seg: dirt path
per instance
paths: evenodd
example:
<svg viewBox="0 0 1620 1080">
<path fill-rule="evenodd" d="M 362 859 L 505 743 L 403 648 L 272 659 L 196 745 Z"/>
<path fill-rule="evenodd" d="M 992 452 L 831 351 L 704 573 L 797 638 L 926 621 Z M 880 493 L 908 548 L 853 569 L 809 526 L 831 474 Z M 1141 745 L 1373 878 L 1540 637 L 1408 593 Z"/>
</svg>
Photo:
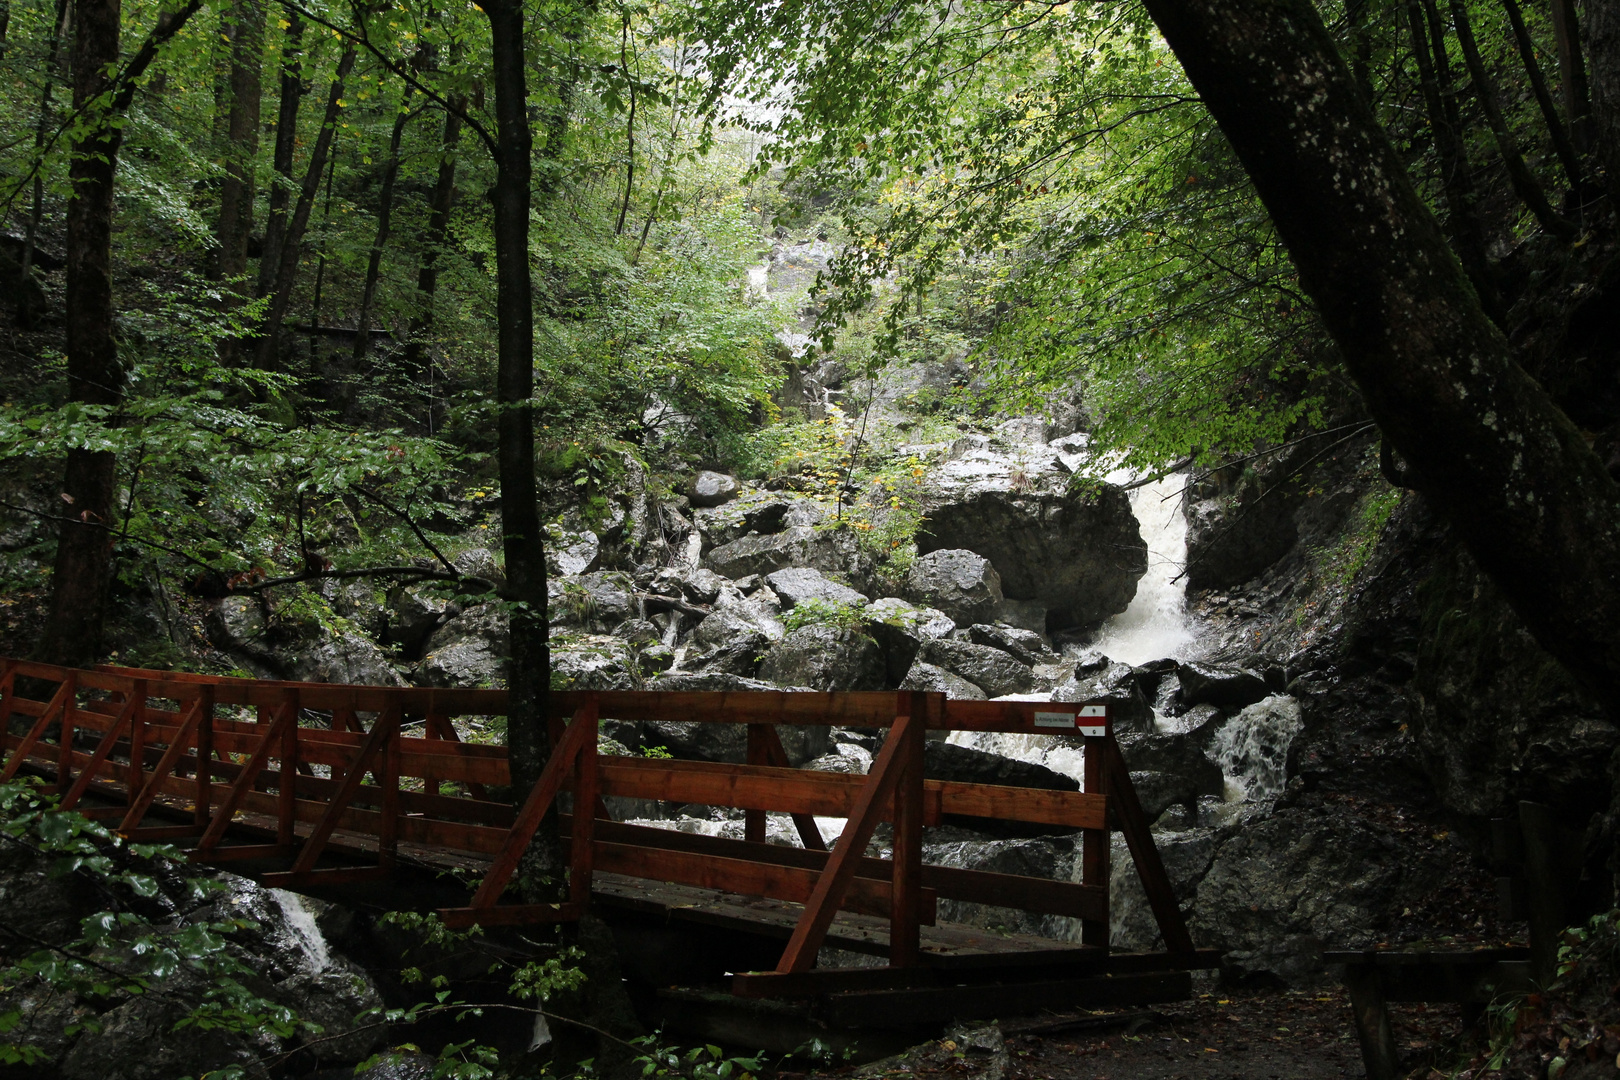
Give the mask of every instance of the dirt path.
<svg viewBox="0 0 1620 1080">
<path fill-rule="evenodd" d="M 862 1080 L 916 1080 L 923 1077 L 961 1080 L 1358 1080 L 1365 1075 L 1344 991 L 1336 987 L 1314 991 L 1225 992 L 1197 995 L 1193 1000 L 1153 1008 L 1110 1011 L 1006 1022 L 1001 1039 L 972 1032 L 921 1046 L 901 1057 L 854 1070 Z M 1406 1070 L 1422 1076 L 1436 1056 L 1448 1054 L 1462 1026 L 1456 1006 L 1395 1006 L 1391 1013 Z M 777 1080 L 794 1080 L 794 1074 L 783 1074 Z"/>
</svg>

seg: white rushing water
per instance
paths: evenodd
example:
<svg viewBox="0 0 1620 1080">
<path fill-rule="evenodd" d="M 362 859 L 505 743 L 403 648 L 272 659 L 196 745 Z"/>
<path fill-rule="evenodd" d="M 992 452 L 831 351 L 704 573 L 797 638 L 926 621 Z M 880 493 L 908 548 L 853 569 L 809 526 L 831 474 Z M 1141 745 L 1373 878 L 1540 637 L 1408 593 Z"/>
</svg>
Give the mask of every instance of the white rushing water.
<svg viewBox="0 0 1620 1080">
<path fill-rule="evenodd" d="M 1229 720 L 1216 732 L 1208 754 L 1221 768 L 1227 779 L 1229 802 L 1246 801 L 1250 803 L 1269 803 L 1281 792 L 1286 782 L 1286 761 L 1292 741 L 1304 726 L 1301 705 L 1291 697 L 1276 694 L 1248 707 Z"/>
<path fill-rule="evenodd" d="M 1185 579 L 1176 580 L 1185 567 L 1187 522 L 1181 510 L 1181 492 L 1187 477 L 1176 473 L 1130 491 L 1131 507 L 1139 523 L 1139 533 L 1148 547 L 1148 567 L 1128 608 L 1105 623 L 1092 648 L 1114 661 L 1137 665 L 1164 658 L 1186 659 L 1197 635 L 1186 610 Z"/>
<path fill-rule="evenodd" d="M 298 946 L 305 956 L 307 966 L 311 972 L 318 973 L 326 969 L 331 961 L 329 947 L 318 926 L 315 914 L 310 911 L 298 894 L 279 889 L 270 889 L 270 893 L 280 907 Z"/>
</svg>

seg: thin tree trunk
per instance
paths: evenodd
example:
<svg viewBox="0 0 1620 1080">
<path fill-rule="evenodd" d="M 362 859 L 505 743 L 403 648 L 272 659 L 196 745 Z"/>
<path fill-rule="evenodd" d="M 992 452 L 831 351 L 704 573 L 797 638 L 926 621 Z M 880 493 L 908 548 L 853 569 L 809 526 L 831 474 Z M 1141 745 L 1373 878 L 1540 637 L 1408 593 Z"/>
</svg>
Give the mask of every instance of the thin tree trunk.
<svg viewBox="0 0 1620 1080">
<path fill-rule="evenodd" d="M 1450 77 L 1443 84 L 1434 62 L 1436 52 L 1430 45 L 1429 27 L 1420 0 L 1407 0 L 1407 12 L 1413 53 L 1419 69 L 1422 92 L 1440 166 L 1442 191 L 1447 204 L 1451 236 L 1459 257 L 1486 310 L 1494 315 L 1500 310 L 1500 300 L 1486 252 L 1483 234 L 1475 207 L 1475 198 L 1464 146 L 1443 96 Z M 1443 57 L 1443 46 L 1437 53 Z"/>
<path fill-rule="evenodd" d="M 1523 157 L 1500 109 L 1495 91 L 1480 55 L 1464 5 L 1460 0 L 1450 0 L 1453 19 L 1465 61 L 1474 85 L 1475 93 L 1505 164 L 1513 190 L 1547 232 L 1564 240 L 1573 240 L 1578 232 L 1574 224 L 1559 215 L 1550 204 L 1539 182 L 1531 172 Z"/>
<path fill-rule="evenodd" d="M 229 106 L 225 135 L 225 176 L 222 183 L 217 235 L 216 276 L 230 283 L 246 274 L 255 198 L 255 167 L 259 144 L 264 36 L 266 12 L 263 0 L 237 0 L 231 9 L 230 42 Z M 235 336 L 221 340 L 219 353 L 223 362 L 234 363 L 241 343 Z M 246 289 L 244 285 L 227 285 L 226 296 L 237 295 L 238 301 L 227 301 L 227 308 L 235 308 Z"/>
<path fill-rule="evenodd" d="M 277 367 L 279 332 L 289 306 L 297 275 L 300 248 L 332 143 L 339 114 L 344 83 L 356 60 L 356 52 L 352 46 L 346 48 L 340 59 L 332 82 L 322 123 L 292 216 L 283 239 L 273 291 L 258 345 L 257 363 L 260 368 L 270 370 Z"/>
<path fill-rule="evenodd" d="M 515 800 L 520 802 L 540 776 L 551 750 L 548 730 L 550 662 L 546 571 L 534 465 L 532 290 L 529 248 L 532 137 L 528 117 L 522 0 L 479 0 L 491 26 L 497 134 L 497 177 L 493 190 L 497 293 L 497 402 L 498 462 L 509 609 L 510 644 L 508 740 Z M 525 857 L 523 890 L 536 900 L 560 896 L 562 861 L 553 823 L 537 831 Z M 559 148 L 551 143 L 545 150 L 553 157 Z"/>
<path fill-rule="evenodd" d="M 1595 151 L 1604 164 L 1610 198 L 1620 205 L 1620 0 L 1591 0 L 1588 10 L 1587 40 L 1591 65 L 1591 87 L 1593 103 L 1591 130 Z"/>
<path fill-rule="evenodd" d="M 30 279 L 36 242 L 43 215 L 44 188 L 43 183 L 43 163 L 39 162 L 35 168 L 32 183 L 32 199 L 20 264 L 19 287 L 15 315 L 16 324 L 23 329 L 32 329 L 38 318 L 27 283 Z M 56 0 L 52 29 L 47 45 L 44 79 L 35 131 L 34 150 L 36 162 L 43 153 L 52 114 L 51 104 L 62 41 L 66 34 L 71 8 L 68 0 Z"/>
<path fill-rule="evenodd" d="M 630 25 L 630 17 L 627 9 L 624 14 L 621 38 L 621 65 L 629 90 L 629 107 L 626 128 L 627 170 L 622 200 L 615 229 L 615 236 L 622 235 L 632 195 L 635 175 L 635 125 L 637 106 L 637 93 L 628 58 L 628 45 Z"/>
<path fill-rule="evenodd" d="M 9 0 L 0 0 L 0 59 L 3 59 L 8 43 L 9 26 L 11 14 L 11 8 Z"/>
<path fill-rule="evenodd" d="M 1508 341 L 1484 313 L 1386 135 L 1359 93 L 1310 0 L 1146 0 L 1146 6 L 1251 177 L 1371 412 L 1484 571 L 1497 583 L 1538 641 L 1588 686 L 1614 715 L 1620 713 L 1620 520 L 1620 490 L 1573 423 L 1511 356 Z"/>
<path fill-rule="evenodd" d="M 425 249 L 418 275 L 418 312 L 412 319 L 404 359 L 407 370 L 416 373 L 424 370 L 425 340 L 431 330 L 434 318 L 433 306 L 438 282 L 438 256 L 448 237 L 448 223 L 454 200 L 457 163 L 456 154 L 462 126 L 461 110 L 465 108 L 465 99 L 458 95 L 450 98 L 442 138 L 442 151 L 430 208 L 430 215 L 424 241 Z M 429 422 L 431 428 L 431 399 L 429 405 Z"/>
<path fill-rule="evenodd" d="M 289 14 L 282 47 L 276 137 L 272 163 L 275 175 L 268 196 L 268 215 L 255 295 L 263 297 L 273 289 L 286 223 L 289 193 L 293 185 L 292 174 L 297 134 L 297 120 L 304 88 L 301 76 L 301 53 L 304 22 L 295 14 Z"/>
<path fill-rule="evenodd" d="M 1582 50 L 1578 19 L 1573 0 L 1551 0 L 1551 12 L 1559 61 L 1561 86 L 1573 141 L 1579 153 L 1588 153 L 1592 149 L 1589 130 L 1590 99 Z M 1594 0 L 1594 7 L 1601 5 L 1605 0 Z"/>
<path fill-rule="evenodd" d="M 325 272 L 327 260 L 324 241 L 330 225 L 331 215 L 332 190 L 335 171 L 336 156 L 332 155 L 327 170 L 321 229 L 323 240 L 320 252 L 317 257 L 317 270 L 314 284 L 309 329 L 309 357 L 312 362 L 316 361 L 321 313 Z"/>
<path fill-rule="evenodd" d="M 69 171 L 71 191 L 67 209 L 65 340 L 69 399 L 114 409 L 123 401 L 125 374 L 117 356 L 111 281 L 111 244 L 114 175 L 122 127 L 105 122 L 92 125 L 89 135 L 75 145 Z M 113 504 L 117 462 L 113 452 L 75 448 L 68 453 L 62 490 L 65 515 L 77 520 L 62 525 L 53 569 L 51 607 L 39 647 L 40 658 L 51 662 L 75 664 L 92 660 L 98 654 L 105 611 L 112 543 Z M 111 89 L 111 71 L 119 59 L 120 0 L 78 0 L 72 54 L 74 108 L 94 111 L 96 101 Z"/>
<path fill-rule="evenodd" d="M 1503 0 L 1523 66 L 1549 131 L 1552 142 L 1571 189 L 1580 191 L 1582 171 L 1567 129 L 1560 119 L 1535 54 L 1534 44 L 1524 20 L 1517 0 Z"/>
<path fill-rule="evenodd" d="M 387 160 L 385 164 L 379 198 L 377 229 L 369 257 L 357 322 L 357 332 L 353 350 L 354 359 L 363 359 L 369 351 L 370 343 L 369 327 L 371 310 L 380 273 L 381 260 L 389 235 L 393 200 L 398 171 L 401 140 L 410 114 L 402 109 L 396 116 L 391 132 Z"/>
</svg>

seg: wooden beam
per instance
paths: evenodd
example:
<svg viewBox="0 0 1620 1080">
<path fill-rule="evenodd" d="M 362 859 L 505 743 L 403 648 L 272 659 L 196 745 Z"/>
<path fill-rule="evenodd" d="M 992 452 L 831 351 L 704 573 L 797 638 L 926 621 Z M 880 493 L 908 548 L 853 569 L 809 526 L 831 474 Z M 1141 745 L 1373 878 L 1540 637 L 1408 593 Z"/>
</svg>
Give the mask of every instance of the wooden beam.
<svg viewBox="0 0 1620 1080">
<path fill-rule="evenodd" d="M 884 804 L 889 802 L 902 770 L 913 725 L 923 721 L 909 715 L 896 716 L 888 738 L 872 766 L 872 770 L 827 866 L 821 874 L 778 964 L 778 971 L 802 971 L 812 968 L 831 921 L 854 876 L 857 865 L 881 817 Z"/>
<path fill-rule="evenodd" d="M 776 728 L 772 725 L 761 725 L 762 741 L 765 759 L 761 764 L 784 768 L 790 767 L 790 763 Z M 808 850 L 825 851 L 827 846 L 813 815 L 806 813 L 792 813 L 791 816 L 804 847 Z"/>
<path fill-rule="evenodd" d="M 537 782 L 526 798 L 522 808 L 471 903 L 474 908 L 494 907 L 510 881 L 529 842 L 558 793 L 586 739 L 587 729 L 594 740 L 596 726 L 595 722 L 588 724 L 570 724 L 557 742 L 551 757 Z"/>
<path fill-rule="evenodd" d="M 1082 830 L 1082 884 L 1098 890 L 1107 898 L 1110 887 L 1110 855 L 1111 837 L 1106 816 L 1102 823 Z M 1108 771 L 1106 767 L 1107 736 L 1088 736 L 1083 739 L 1083 788 L 1087 795 L 1104 800 L 1108 799 Z M 1110 919 L 1106 904 L 1102 912 L 1082 919 L 1081 939 L 1084 944 L 1107 949 L 1110 941 Z"/>
<path fill-rule="evenodd" d="M 577 921 L 581 914 L 580 907 L 571 903 L 552 904 L 476 906 L 438 909 L 438 913 L 445 926 L 454 929 L 464 929 L 474 925 L 489 926 L 525 925 Z"/>
<path fill-rule="evenodd" d="M 914 966 L 918 961 L 920 946 L 918 911 L 922 858 L 923 796 L 923 754 L 929 711 L 927 696 L 923 693 L 902 691 L 897 694 L 897 716 L 909 717 L 910 723 L 896 725 L 895 732 L 902 733 L 904 741 L 898 749 L 895 766 L 900 771 L 893 792 L 892 887 L 890 915 L 890 964 L 901 968 Z"/>
<path fill-rule="evenodd" d="M 577 710 L 570 726 L 579 726 L 582 730 L 579 749 L 574 759 L 574 781 L 570 860 L 569 902 L 582 911 L 588 906 L 597 850 L 594 840 L 599 781 L 597 748 L 599 733 L 596 698 L 588 697 Z"/>
</svg>

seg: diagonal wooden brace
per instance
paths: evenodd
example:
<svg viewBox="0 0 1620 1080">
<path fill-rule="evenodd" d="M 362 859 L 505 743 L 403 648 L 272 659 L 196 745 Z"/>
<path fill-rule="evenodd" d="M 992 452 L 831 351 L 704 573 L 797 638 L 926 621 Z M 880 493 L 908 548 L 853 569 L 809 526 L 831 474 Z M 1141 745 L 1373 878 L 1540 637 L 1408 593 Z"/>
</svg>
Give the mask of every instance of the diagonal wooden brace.
<svg viewBox="0 0 1620 1080">
<path fill-rule="evenodd" d="M 0 773 L 0 782 L 6 782 L 13 778 L 23 762 L 32 752 L 57 714 L 62 712 L 75 692 L 75 676 L 70 673 L 64 679 L 46 707 Z"/>
<path fill-rule="evenodd" d="M 379 754 L 385 750 L 398 729 L 402 713 L 397 705 L 380 712 L 343 777 L 340 787 L 325 808 L 315 827 L 303 845 L 291 871 L 292 875 L 303 874 L 311 871 L 335 829 L 342 815 L 358 792 L 365 774 Z"/>
<path fill-rule="evenodd" d="M 1115 738 L 1111 731 L 1106 738 L 1106 762 L 1110 799 L 1166 946 L 1171 954 L 1190 958 L 1195 950 L 1188 930 L 1174 895 L 1174 891 L 1152 837 L 1149 825 Z"/>
<path fill-rule="evenodd" d="M 923 718 L 911 714 L 898 717 L 875 761 L 839 840 L 808 901 L 778 965 L 778 972 L 803 972 L 812 967 L 831 922 L 849 886 L 875 828 L 891 808 L 892 796 L 904 770 L 913 727 L 924 722 Z"/>
<path fill-rule="evenodd" d="M 113 722 L 104 733 L 90 761 L 61 800 L 59 807 L 63 811 L 73 808 L 86 791 L 100 768 L 123 733 L 130 725 L 144 703 L 131 694 Z"/>
<path fill-rule="evenodd" d="M 489 908 L 494 906 L 506 889 L 531 839 L 573 768 L 574 760 L 580 753 L 588 737 L 594 740 L 596 730 L 594 700 L 592 696 L 588 715 L 591 722 L 581 723 L 588 716 L 584 709 L 566 728 L 542 774 L 526 799 L 483 881 L 471 902 L 472 908 Z"/>
<path fill-rule="evenodd" d="M 219 808 L 198 844 L 195 858 L 207 858 L 222 839 L 232 819 L 273 752 L 280 752 L 283 735 L 288 726 L 296 721 L 296 703 L 289 701 L 277 707 L 266 732 L 255 747 L 247 763 L 243 765 L 226 798 Z"/>
<path fill-rule="evenodd" d="M 159 792 L 164 782 L 172 773 L 176 764 L 190 745 L 203 715 L 203 700 L 194 700 L 185 713 L 181 724 L 155 768 L 141 788 L 140 794 L 132 801 L 118 829 L 120 833 L 127 836 L 137 828 Z"/>
</svg>

